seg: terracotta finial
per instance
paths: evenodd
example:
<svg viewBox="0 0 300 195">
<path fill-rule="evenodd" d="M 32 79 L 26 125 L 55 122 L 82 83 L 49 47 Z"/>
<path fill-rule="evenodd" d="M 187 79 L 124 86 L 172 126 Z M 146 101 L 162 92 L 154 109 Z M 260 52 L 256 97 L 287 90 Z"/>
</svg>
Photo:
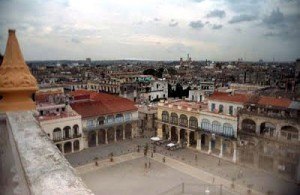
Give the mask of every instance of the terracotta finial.
<svg viewBox="0 0 300 195">
<path fill-rule="evenodd" d="M 0 67 L 0 95 L 2 98 L 0 101 L 0 111 L 28 110 L 35 109 L 35 104 L 32 99 L 32 95 L 37 91 L 37 81 L 32 75 L 26 63 L 25 62 L 21 51 L 15 34 L 15 30 L 9 30 L 9 35 L 3 60 L 2 64 Z"/>
</svg>

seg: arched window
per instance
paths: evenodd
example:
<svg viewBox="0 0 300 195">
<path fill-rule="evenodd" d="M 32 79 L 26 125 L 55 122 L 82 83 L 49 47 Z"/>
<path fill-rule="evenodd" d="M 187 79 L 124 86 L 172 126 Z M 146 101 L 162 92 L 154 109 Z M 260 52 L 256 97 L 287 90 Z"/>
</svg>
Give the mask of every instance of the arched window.
<svg viewBox="0 0 300 195">
<path fill-rule="evenodd" d="M 211 129 L 211 125 L 209 120 L 205 119 L 204 118 L 201 122 L 201 128 L 204 130 L 210 131 Z"/>
<path fill-rule="evenodd" d="M 180 125 L 186 127 L 188 126 L 188 119 L 186 115 L 182 114 L 180 116 Z"/>
<path fill-rule="evenodd" d="M 162 114 L 162 120 L 163 122 L 167 122 L 168 124 L 169 120 L 169 113 L 167 111 L 163 111 Z"/>
<path fill-rule="evenodd" d="M 178 122 L 178 115 L 175 113 L 171 113 L 171 122 L 172 124 L 176 124 L 177 126 Z"/>
<path fill-rule="evenodd" d="M 109 123 L 113 123 L 114 121 L 114 116 L 113 115 L 109 115 L 107 118 L 107 122 Z"/>
<path fill-rule="evenodd" d="M 123 114 L 117 114 L 116 117 L 116 122 L 123 122 Z"/>
<path fill-rule="evenodd" d="M 216 133 L 222 133 L 221 125 L 222 124 L 217 121 L 213 121 L 212 124 L 212 131 Z"/>
<path fill-rule="evenodd" d="M 60 128 L 55 128 L 53 131 L 53 141 L 57 141 L 62 139 L 62 133 Z"/>
<path fill-rule="evenodd" d="M 98 118 L 98 124 L 101 125 L 105 124 L 105 118 L 106 117 L 102 116 Z"/>
<path fill-rule="evenodd" d="M 197 129 L 198 127 L 198 121 L 196 117 L 190 117 L 189 122 L 189 127 L 193 129 Z"/>
<path fill-rule="evenodd" d="M 73 126 L 73 131 L 75 136 L 79 135 L 79 126 L 77 124 Z"/>
<path fill-rule="evenodd" d="M 63 128 L 64 139 L 65 138 L 70 138 L 71 136 L 71 127 L 69 126 L 67 126 Z"/>
<path fill-rule="evenodd" d="M 223 134 L 227 136 L 234 136 L 234 130 L 232 125 L 228 123 L 224 123 L 223 128 Z"/>
</svg>

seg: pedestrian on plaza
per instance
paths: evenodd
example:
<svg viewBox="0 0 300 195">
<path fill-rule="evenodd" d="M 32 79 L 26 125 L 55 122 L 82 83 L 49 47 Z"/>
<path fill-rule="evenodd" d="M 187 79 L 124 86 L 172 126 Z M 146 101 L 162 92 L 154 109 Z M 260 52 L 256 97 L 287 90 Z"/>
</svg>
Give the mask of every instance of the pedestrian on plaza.
<svg viewBox="0 0 300 195">
<path fill-rule="evenodd" d="M 153 158 L 153 152 L 151 152 L 151 158 Z"/>
<path fill-rule="evenodd" d="M 215 180 L 214 176 L 212 182 L 214 185 Z"/>
<path fill-rule="evenodd" d="M 195 161 L 197 161 L 198 157 L 197 158 L 197 154 L 195 154 Z"/>
<path fill-rule="evenodd" d="M 222 165 L 221 164 L 221 161 L 219 157 L 218 166 Z"/>
<path fill-rule="evenodd" d="M 164 156 L 163 159 L 164 164 L 166 160 Z"/>
<path fill-rule="evenodd" d="M 139 154 L 140 150 L 140 145 L 137 145 L 137 151 Z"/>
</svg>

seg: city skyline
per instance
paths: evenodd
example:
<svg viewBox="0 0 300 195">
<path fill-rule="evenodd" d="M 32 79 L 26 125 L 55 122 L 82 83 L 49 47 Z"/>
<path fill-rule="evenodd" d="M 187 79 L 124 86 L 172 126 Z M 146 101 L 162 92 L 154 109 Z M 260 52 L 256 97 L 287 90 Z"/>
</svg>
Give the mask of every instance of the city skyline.
<svg viewBox="0 0 300 195">
<path fill-rule="evenodd" d="M 256 1 L 215 0 L 211 1 L 206 0 L 164 1 L 137 1 L 133 0 L 125 1 L 75 1 L 71 0 L 41 1 L 19 1 L 1 0 L 0 15 L 2 19 L 0 23 L 0 51 L 3 55 L 6 42 L 7 30 L 14 27 L 17 31 L 18 37 L 23 47 L 25 60 L 60 60 L 65 59 L 76 60 L 90 57 L 94 60 L 136 59 L 141 60 L 178 60 L 179 57 L 183 57 L 188 53 L 196 60 L 236 60 L 240 58 L 250 61 L 256 61 L 260 59 L 267 61 L 293 61 L 298 58 L 300 49 L 299 22 L 300 15 L 299 10 L 300 2 L 296 0 Z"/>
</svg>

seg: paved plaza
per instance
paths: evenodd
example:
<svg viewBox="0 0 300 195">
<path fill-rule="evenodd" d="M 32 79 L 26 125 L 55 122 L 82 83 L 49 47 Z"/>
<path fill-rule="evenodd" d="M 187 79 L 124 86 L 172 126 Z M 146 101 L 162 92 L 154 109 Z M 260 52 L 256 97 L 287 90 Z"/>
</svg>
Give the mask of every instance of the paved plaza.
<svg viewBox="0 0 300 195">
<path fill-rule="evenodd" d="M 157 147 L 157 155 L 164 155 L 168 158 L 173 159 L 186 165 L 192 167 L 199 169 L 216 176 L 217 177 L 222 178 L 232 183 L 232 179 L 234 179 L 234 184 L 249 187 L 264 194 L 268 193 L 279 194 L 299 194 L 299 187 L 295 184 L 286 181 L 261 170 L 246 167 L 213 157 L 203 153 L 198 152 L 192 149 L 183 149 L 175 151 L 168 151 L 161 147 Z M 99 160 L 108 158 L 111 151 L 116 156 L 137 151 L 137 145 L 143 145 L 149 140 L 145 139 L 133 139 L 135 140 L 124 141 L 117 143 L 105 145 L 101 145 L 97 147 L 87 149 L 83 151 L 65 156 L 74 167 L 80 166 L 93 161 L 96 156 Z M 177 178 L 186 178 L 186 176 L 179 176 L 178 171 L 164 165 L 157 165 L 164 167 L 168 170 L 172 170 L 177 172 Z M 100 174 L 107 172 L 104 170 L 94 172 Z M 113 167 L 123 167 L 127 164 L 120 163 L 122 164 Z M 144 169 L 143 164 L 141 161 L 140 169 Z M 181 173 L 181 174 L 189 176 L 193 174 Z M 169 183 L 164 184 L 167 186 L 164 190 L 166 191 Z M 133 164 L 128 163 L 129 169 Z M 208 183 L 213 183 L 213 181 L 209 179 Z M 111 167 L 108 170 L 114 172 Z M 141 152 L 143 151 L 143 147 L 141 147 Z M 150 156 L 150 151 L 147 156 Z M 180 180 L 179 183 L 184 181 Z M 170 162 L 166 162 L 167 165 Z M 188 180 L 183 182 L 190 181 Z"/>
<path fill-rule="evenodd" d="M 195 184 L 203 187 L 203 194 L 209 186 L 202 181 L 169 167 L 161 163 L 155 161 L 148 158 L 141 157 L 136 159 L 124 162 L 108 167 L 100 169 L 96 171 L 91 171 L 80 175 L 87 185 L 95 194 L 126 195 L 139 194 L 148 195 L 163 194 L 171 189 L 175 186 L 180 186 L 183 182 Z M 145 163 L 150 163 L 150 168 L 145 168 Z M 177 193 L 181 191 L 180 187 L 178 190 L 176 188 Z M 229 194 L 224 191 L 223 195 Z M 216 194 L 220 194 L 219 190 Z"/>
</svg>

